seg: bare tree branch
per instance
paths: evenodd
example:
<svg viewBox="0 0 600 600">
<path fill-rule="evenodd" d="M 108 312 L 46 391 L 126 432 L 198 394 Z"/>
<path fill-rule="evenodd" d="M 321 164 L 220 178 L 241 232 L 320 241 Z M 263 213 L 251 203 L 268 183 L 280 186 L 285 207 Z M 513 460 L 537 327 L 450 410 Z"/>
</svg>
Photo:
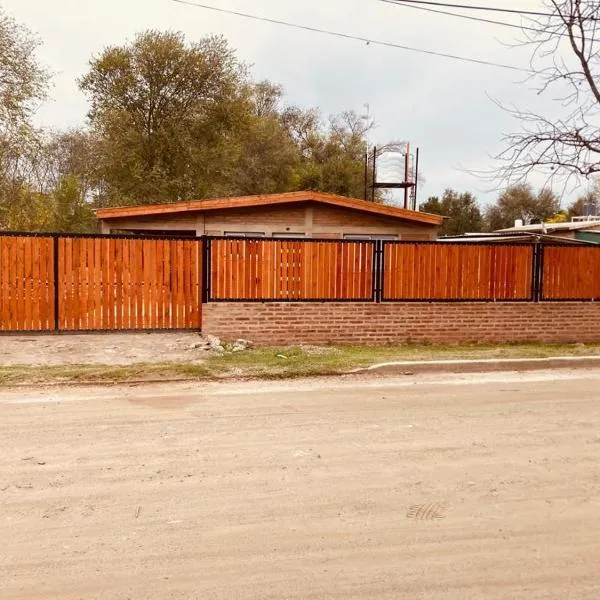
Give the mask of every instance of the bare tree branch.
<svg viewBox="0 0 600 600">
<path fill-rule="evenodd" d="M 498 157 L 502 162 L 500 177 L 510 184 L 524 181 L 532 173 L 545 173 L 550 179 L 566 181 L 582 177 L 587 178 L 600 171 L 600 48 L 597 38 L 597 28 L 600 21 L 600 0 L 547 0 L 546 4 L 550 17 L 528 19 L 522 44 L 533 46 L 530 63 L 538 95 L 554 94 L 553 100 L 564 109 L 564 117 L 552 120 L 541 114 L 516 108 L 505 109 L 521 122 L 521 132 L 505 135 L 506 148 Z"/>
</svg>

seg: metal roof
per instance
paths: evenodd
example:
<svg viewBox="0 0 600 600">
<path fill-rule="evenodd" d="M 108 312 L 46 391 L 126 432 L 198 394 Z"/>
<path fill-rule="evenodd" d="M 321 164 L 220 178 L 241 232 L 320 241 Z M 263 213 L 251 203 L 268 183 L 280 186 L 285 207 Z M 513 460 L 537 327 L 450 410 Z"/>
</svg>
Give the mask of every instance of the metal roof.
<svg viewBox="0 0 600 600">
<path fill-rule="evenodd" d="M 499 230 L 495 233 L 516 233 L 520 232 L 539 233 L 550 233 L 554 231 L 574 231 L 576 230 L 600 228 L 600 218 L 599 220 L 593 221 L 557 223 L 545 223 L 529 225 L 525 225 L 517 227 L 513 227 Z"/>
<path fill-rule="evenodd" d="M 466 233 L 463 235 L 447 236 L 436 239 L 439 242 L 493 243 L 504 243 L 511 242 L 526 243 L 543 242 L 550 243 L 555 242 L 563 244 L 583 245 L 588 244 L 594 244 L 594 242 L 561 236 L 539 233 L 528 231 L 516 231 L 512 233 L 501 232 L 487 233 Z M 595 233 L 600 235 L 600 231 L 592 230 L 585 233 Z"/>
</svg>

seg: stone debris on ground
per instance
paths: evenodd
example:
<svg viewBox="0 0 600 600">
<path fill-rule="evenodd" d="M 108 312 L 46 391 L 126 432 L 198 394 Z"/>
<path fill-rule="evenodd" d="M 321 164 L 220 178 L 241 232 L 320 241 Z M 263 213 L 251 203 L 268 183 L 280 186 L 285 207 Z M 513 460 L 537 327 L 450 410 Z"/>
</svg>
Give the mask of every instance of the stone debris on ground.
<svg viewBox="0 0 600 600">
<path fill-rule="evenodd" d="M 221 354 L 226 353 L 234 353 L 243 351 L 253 346 L 253 342 L 243 339 L 238 339 L 230 344 L 225 344 L 216 336 L 209 334 L 205 335 L 199 334 L 201 340 L 195 342 L 190 345 L 190 350 L 201 350 L 209 352 L 216 352 Z"/>
<path fill-rule="evenodd" d="M 249 348 L 253 345 L 250 341 L 242 339 L 238 339 L 233 343 L 232 348 L 232 352 L 238 352 L 243 351 Z"/>
<path fill-rule="evenodd" d="M 220 339 L 216 336 L 208 334 L 204 338 L 208 350 L 211 350 L 216 352 L 223 353 L 225 349 Z"/>
</svg>

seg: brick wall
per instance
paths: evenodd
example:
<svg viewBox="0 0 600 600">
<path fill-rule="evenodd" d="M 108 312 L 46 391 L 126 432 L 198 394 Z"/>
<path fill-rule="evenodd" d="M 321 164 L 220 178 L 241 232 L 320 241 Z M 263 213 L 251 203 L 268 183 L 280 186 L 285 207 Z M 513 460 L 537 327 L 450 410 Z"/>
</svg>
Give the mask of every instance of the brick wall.
<svg viewBox="0 0 600 600">
<path fill-rule="evenodd" d="M 226 339 L 245 338 L 260 344 L 326 343 L 385 343 L 406 341 L 448 343 L 475 342 L 600 342 L 600 304 L 579 302 L 541 303 L 269 303 L 224 303 L 207 303 L 203 307 L 203 331 Z"/>
<path fill-rule="evenodd" d="M 305 226 L 305 206 L 270 206 L 241 209 L 232 209 L 220 211 L 213 211 L 206 213 L 206 227 L 212 229 L 227 230 L 231 229 L 245 231 L 244 227 L 250 225 L 269 230 L 273 229 L 285 231 L 286 225 L 303 230 Z"/>
<path fill-rule="evenodd" d="M 315 235 L 321 237 L 323 233 L 338 232 L 339 237 L 344 234 L 378 233 L 382 234 L 397 235 L 402 239 L 410 239 L 424 241 L 436 239 L 438 227 L 415 223 L 404 223 L 392 218 L 329 206 L 315 205 L 313 211 L 313 220 Z"/>
<path fill-rule="evenodd" d="M 340 226 L 345 227 L 378 226 L 398 228 L 399 224 L 397 219 L 367 213 L 358 211 L 322 205 L 315 205 L 314 210 L 314 224 L 318 226 Z"/>
</svg>

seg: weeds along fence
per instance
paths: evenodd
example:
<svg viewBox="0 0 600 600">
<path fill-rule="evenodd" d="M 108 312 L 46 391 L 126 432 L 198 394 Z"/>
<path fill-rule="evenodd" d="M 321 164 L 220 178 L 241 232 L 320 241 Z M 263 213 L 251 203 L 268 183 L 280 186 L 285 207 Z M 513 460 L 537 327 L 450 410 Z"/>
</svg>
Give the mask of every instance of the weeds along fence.
<svg viewBox="0 0 600 600">
<path fill-rule="evenodd" d="M 0 332 L 46 331 L 106 331 L 183 329 L 198 330 L 202 325 L 202 303 L 209 302 L 483 302 L 595 301 L 600 299 L 600 247 L 527 244 L 414 242 L 211 237 L 199 238 L 157 237 L 153 236 L 28 234 L 0 233 Z"/>
</svg>

